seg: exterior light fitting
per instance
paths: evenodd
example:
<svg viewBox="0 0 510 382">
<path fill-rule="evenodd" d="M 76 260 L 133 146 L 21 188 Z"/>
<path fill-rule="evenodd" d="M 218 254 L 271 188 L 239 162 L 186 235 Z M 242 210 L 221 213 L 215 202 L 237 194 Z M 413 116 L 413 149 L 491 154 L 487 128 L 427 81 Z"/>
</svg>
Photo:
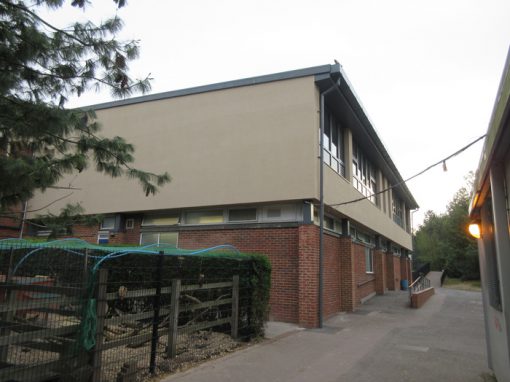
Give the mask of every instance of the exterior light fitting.
<svg viewBox="0 0 510 382">
<path fill-rule="evenodd" d="M 445 162 L 444 160 L 442 164 L 443 166 L 443 171 L 446 172 L 447 172 L 446 160 Z"/>
<path fill-rule="evenodd" d="M 471 235 L 472 236 L 477 239 L 480 239 L 481 235 L 481 232 L 479 223 L 475 222 L 473 222 L 469 224 L 468 230 Z"/>
</svg>

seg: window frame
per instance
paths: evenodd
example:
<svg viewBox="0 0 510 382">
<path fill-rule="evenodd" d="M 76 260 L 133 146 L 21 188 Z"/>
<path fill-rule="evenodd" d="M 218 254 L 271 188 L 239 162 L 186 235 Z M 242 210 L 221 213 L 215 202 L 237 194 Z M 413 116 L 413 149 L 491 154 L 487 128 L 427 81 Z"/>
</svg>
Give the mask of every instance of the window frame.
<svg viewBox="0 0 510 382">
<path fill-rule="evenodd" d="M 184 214 L 184 224 L 187 225 L 213 225 L 224 224 L 226 223 L 225 210 L 223 209 L 209 209 L 207 210 L 193 210 L 185 211 Z M 221 216 L 221 221 L 207 222 L 189 222 L 189 215 L 192 214 L 205 214 L 207 213 L 216 213 L 218 214 L 214 216 Z"/>
<path fill-rule="evenodd" d="M 109 244 L 110 232 L 108 231 L 98 231 L 97 236 L 97 244 Z M 102 235 L 104 239 L 105 234 L 106 236 L 106 241 L 101 242 L 101 237 Z"/>
<path fill-rule="evenodd" d="M 377 169 L 368 158 L 364 152 L 359 146 L 357 142 L 353 138 L 352 170 L 353 185 L 359 192 L 375 205 L 379 205 L 376 196 L 378 187 L 377 176 Z"/>
<path fill-rule="evenodd" d="M 345 168 L 345 158 L 344 135 L 344 130 L 341 124 L 337 120 L 331 111 L 327 108 L 324 109 L 325 117 L 323 147 L 324 154 L 323 157 L 323 161 L 331 168 L 344 178 L 346 173 Z M 336 135 L 336 142 L 333 142 L 335 137 Z M 336 150 L 332 150 L 334 145 Z M 319 139 L 320 137 L 320 130 L 319 132 Z"/>
<path fill-rule="evenodd" d="M 255 207 L 245 207 L 243 208 L 231 208 L 227 209 L 226 216 L 227 214 L 226 221 L 228 223 L 232 223 L 234 224 L 239 223 L 243 223 L 247 222 L 248 223 L 257 222 L 259 217 L 259 209 Z M 232 211 L 241 211 L 244 210 L 254 210 L 255 214 L 255 218 L 253 219 L 233 220 L 231 220 L 231 215 L 230 215 Z"/>
<path fill-rule="evenodd" d="M 117 219 L 115 215 L 105 215 L 103 219 L 100 224 L 100 230 L 106 230 L 111 231 L 116 229 L 116 227 Z M 107 226 L 104 224 L 107 219 L 113 219 L 113 224 Z"/>
<path fill-rule="evenodd" d="M 175 231 L 145 231 L 140 233 L 140 237 L 139 242 L 140 245 L 148 245 L 155 244 L 160 245 L 161 243 L 161 234 L 171 233 L 175 233 L 176 234 L 175 247 L 178 248 L 179 234 L 179 232 Z M 146 234 L 156 234 L 157 236 L 157 242 L 155 243 L 143 243 L 143 235 Z M 168 243 L 162 243 L 165 244 L 170 244 Z"/>
<path fill-rule="evenodd" d="M 374 257 L 373 248 L 368 246 L 365 246 L 365 273 L 370 274 L 374 274 L 374 262 L 373 264 Z"/>
</svg>

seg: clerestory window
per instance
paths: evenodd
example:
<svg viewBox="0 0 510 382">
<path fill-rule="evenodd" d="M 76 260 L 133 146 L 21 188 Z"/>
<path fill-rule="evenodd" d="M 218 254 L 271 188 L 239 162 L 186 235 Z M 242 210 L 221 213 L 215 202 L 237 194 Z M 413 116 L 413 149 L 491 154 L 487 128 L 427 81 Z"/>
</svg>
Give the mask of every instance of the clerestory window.
<svg viewBox="0 0 510 382">
<path fill-rule="evenodd" d="M 345 177 L 343 130 L 340 124 L 329 110 L 327 108 L 325 111 L 324 140 L 324 162 L 336 172 Z"/>
<path fill-rule="evenodd" d="M 377 192 L 376 169 L 368 159 L 365 154 L 353 139 L 353 164 L 352 162 L 353 170 L 353 186 L 369 200 L 373 203 L 377 205 L 377 199 L 375 193 Z"/>
</svg>

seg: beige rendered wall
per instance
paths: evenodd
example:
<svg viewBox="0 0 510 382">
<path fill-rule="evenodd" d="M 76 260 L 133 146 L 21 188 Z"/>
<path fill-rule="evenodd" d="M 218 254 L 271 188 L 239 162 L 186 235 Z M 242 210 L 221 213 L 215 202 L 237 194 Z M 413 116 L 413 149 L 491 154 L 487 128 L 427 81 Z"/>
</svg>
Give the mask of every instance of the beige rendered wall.
<svg viewBox="0 0 510 382">
<path fill-rule="evenodd" d="M 155 196 L 146 197 L 136 181 L 123 178 L 113 179 L 90 170 L 66 178 L 59 183 L 64 186 L 70 185 L 81 190 L 49 190 L 31 200 L 29 209 L 38 209 L 65 195 L 70 195 L 37 213 L 56 212 L 67 203 L 81 202 L 87 213 L 103 213 L 153 210 L 175 208 L 313 198 L 317 190 L 315 181 L 317 168 L 316 151 L 317 132 L 316 119 L 317 114 L 314 76 L 197 94 L 101 110 L 96 113 L 103 127 L 103 134 L 110 136 L 119 135 L 136 146 L 136 167 L 157 173 L 168 170 L 173 180 Z"/>
<path fill-rule="evenodd" d="M 386 207 L 385 209 L 382 203 L 380 208 L 367 200 L 341 206 L 333 207 L 344 215 L 357 222 L 382 235 L 401 246 L 408 249 L 412 250 L 412 239 L 410 234 L 392 220 L 391 191 L 381 194 L 379 200 L 385 202 Z M 326 205 L 330 205 L 344 202 L 364 197 L 361 193 L 356 190 L 348 179 L 352 179 L 352 134 L 348 126 L 344 126 L 345 130 L 344 134 L 345 142 L 345 159 L 346 177 L 344 178 L 324 163 L 324 201 Z M 319 171 L 320 159 L 316 159 L 316 166 L 317 170 L 315 179 L 315 183 L 317 199 L 319 198 L 319 181 L 318 177 Z M 320 154 L 318 133 L 315 137 L 315 157 L 318 158 Z M 315 103 L 318 110 L 320 102 L 320 94 L 316 88 L 315 97 Z M 387 188 L 389 184 L 385 176 L 381 173 L 380 177 L 383 182 L 383 187 Z M 320 124 L 320 117 L 318 114 L 315 123 L 315 130 L 318 131 Z M 378 163 L 373 163 L 376 167 Z"/>
<path fill-rule="evenodd" d="M 362 201 L 337 207 L 333 207 L 343 214 L 396 243 L 411 250 L 412 246 L 411 236 L 391 219 L 388 215 L 368 200 Z M 329 205 L 348 201 L 363 197 L 348 181 L 335 172 L 328 166 L 324 165 L 324 194 L 325 204 Z"/>
</svg>

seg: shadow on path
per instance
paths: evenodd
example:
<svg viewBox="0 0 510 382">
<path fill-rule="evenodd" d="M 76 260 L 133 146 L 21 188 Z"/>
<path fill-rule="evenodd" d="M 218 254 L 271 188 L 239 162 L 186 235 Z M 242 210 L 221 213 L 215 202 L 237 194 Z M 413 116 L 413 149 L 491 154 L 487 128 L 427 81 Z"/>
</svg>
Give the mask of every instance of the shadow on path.
<svg viewBox="0 0 510 382">
<path fill-rule="evenodd" d="M 383 296 L 376 296 L 353 313 L 339 314 L 326 321 L 323 329 L 297 330 L 290 325 L 286 334 L 281 334 L 269 341 L 255 345 L 226 357 L 204 364 L 186 372 L 167 377 L 164 381 L 222 382 L 233 381 L 315 381 L 398 382 L 403 381 L 418 382 L 433 381 L 464 382 L 482 382 L 484 374 L 489 372 L 487 367 L 481 296 L 479 292 L 456 291 L 439 288 L 434 296 L 420 309 L 409 309 L 407 292 L 389 292 Z"/>
</svg>

